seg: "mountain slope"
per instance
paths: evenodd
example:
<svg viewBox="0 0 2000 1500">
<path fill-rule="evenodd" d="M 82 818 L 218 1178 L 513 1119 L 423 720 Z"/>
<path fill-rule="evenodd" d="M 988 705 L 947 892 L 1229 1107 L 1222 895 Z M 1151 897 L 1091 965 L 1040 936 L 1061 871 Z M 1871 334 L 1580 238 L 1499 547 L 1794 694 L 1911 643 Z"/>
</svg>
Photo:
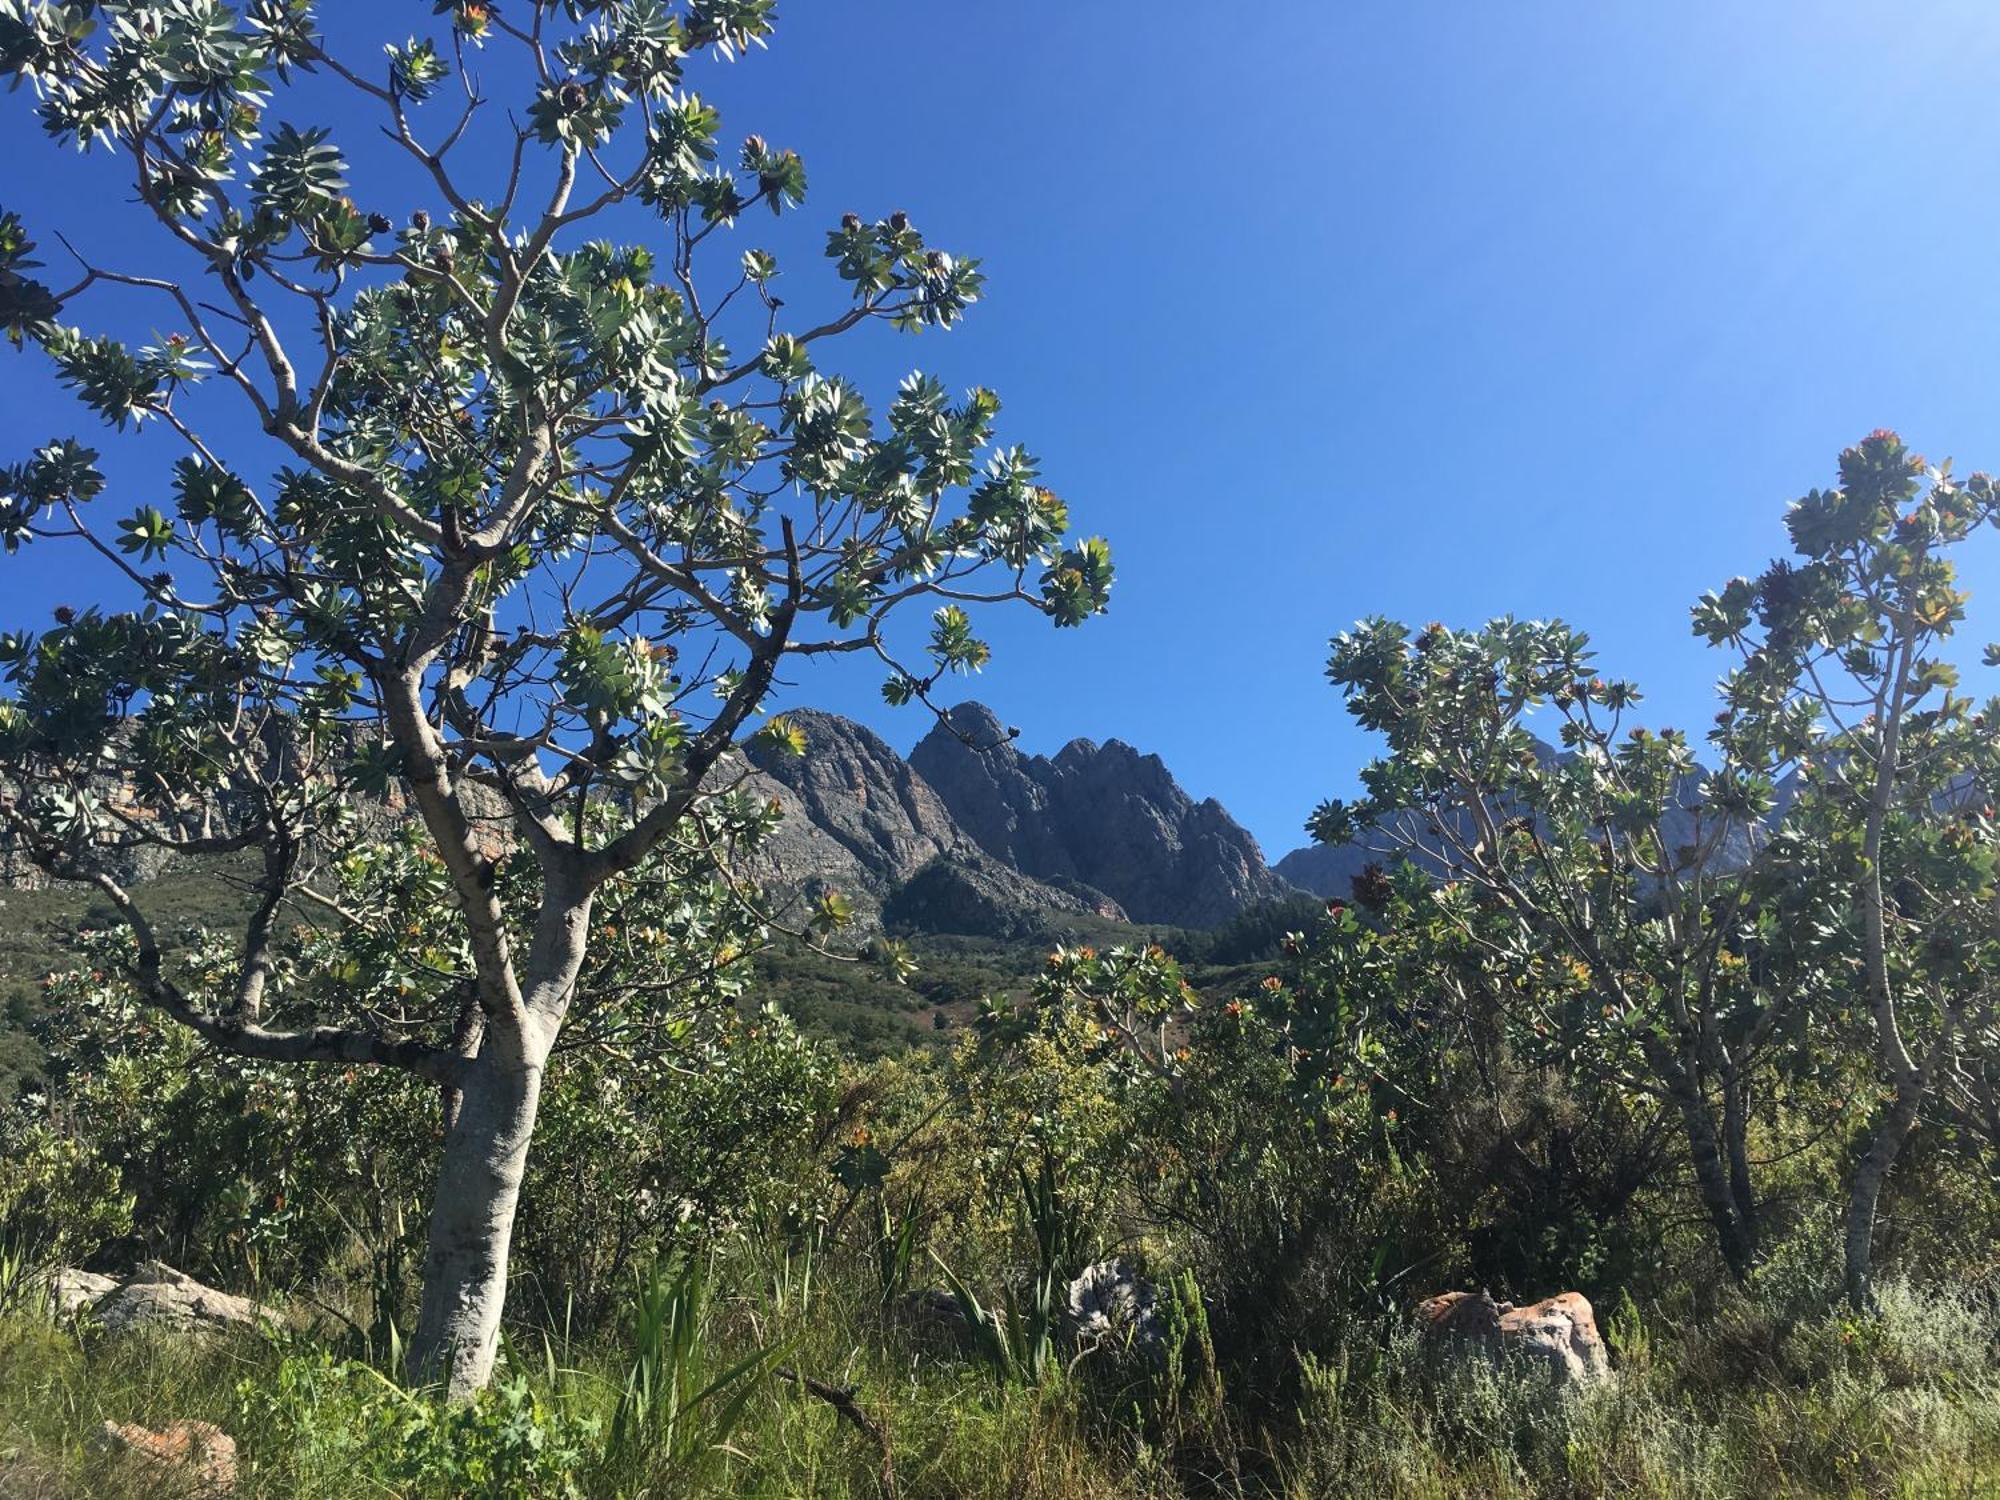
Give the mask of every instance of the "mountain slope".
<svg viewBox="0 0 2000 1500">
<path fill-rule="evenodd" d="M 901 928 L 992 937 L 1025 937 L 1066 916 L 1086 915 L 1124 921 L 1126 911 L 1103 894 L 1066 880 L 1041 881 L 988 854 L 963 830 L 932 786 L 874 732 L 840 715 L 800 709 L 785 716 L 805 734 L 810 753 L 800 758 L 748 746 L 745 752 L 756 770 L 748 786 L 780 803 L 784 820 L 762 853 L 759 872 L 778 888 L 811 900 L 827 889 L 858 899 L 868 914 Z"/>
<path fill-rule="evenodd" d="M 1024 874 L 1046 881 L 1079 882 L 1112 898 L 1135 920 L 1193 927 L 1215 926 L 1249 905 L 1285 894 L 1286 884 L 1270 871 L 1255 840 L 1213 799 L 1197 803 L 1181 788 L 1161 760 L 1114 739 L 1102 745 L 1075 739 L 1053 758 L 1023 755 L 993 713 L 976 702 L 956 706 L 913 750 L 909 762 L 937 792 L 962 828 L 988 854 Z"/>
</svg>

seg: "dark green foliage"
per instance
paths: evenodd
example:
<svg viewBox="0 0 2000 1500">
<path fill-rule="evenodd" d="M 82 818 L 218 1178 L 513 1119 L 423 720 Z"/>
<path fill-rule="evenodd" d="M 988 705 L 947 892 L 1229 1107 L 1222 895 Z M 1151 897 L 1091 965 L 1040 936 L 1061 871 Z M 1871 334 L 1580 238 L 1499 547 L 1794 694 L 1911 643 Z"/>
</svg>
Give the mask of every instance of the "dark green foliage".
<svg viewBox="0 0 2000 1500">
<path fill-rule="evenodd" d="M 1170 940 L 1170 947 L 1183 962 L 1227 966 L 1274 962 L 1284 956 L 1287 936 L 1310 932 L 1326 917 L 1324 904 L 1312 896 L 1302 893 L 1249 906 L 1209 933 L 1189 933 Z"/>
</svg>

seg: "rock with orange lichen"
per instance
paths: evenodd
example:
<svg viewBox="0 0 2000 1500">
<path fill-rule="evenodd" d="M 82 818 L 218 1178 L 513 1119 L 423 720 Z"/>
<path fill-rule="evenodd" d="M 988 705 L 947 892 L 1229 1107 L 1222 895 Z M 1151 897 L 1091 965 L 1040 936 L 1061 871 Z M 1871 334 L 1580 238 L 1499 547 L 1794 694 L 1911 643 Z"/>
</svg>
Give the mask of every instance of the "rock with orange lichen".
<svg viewBox="0 0 2000 1500">
<path fill-rule="evenodd" d="M 1524 1307 L 1494 1300 L 1489 1294 L 1458 1291 L 1431 1298 L 1418 1305 L 1416 1317 L 1426 1341 L 1435 1345 L 1477 1348 L 1496 1360 L 1518 1358 L 1547 1369 L 1558 1384 L 1584 1386 L 1610 1377 L 1609 1356 L 1588 1300 L 1576 1292 L 1562 1293 Z"/>
<path fill-rule="evenodd" d="M 104 1423 L 98 1436 L 101 1447 L 126 1456 L 129 1463 L 155 1472 L 163 1483 L 204 1498 L 232 1495 L 237 1482 L 237 1457 L 234 1439 L 212 1423 L 184 1419 L 170 1422 L 158 1431 L 135 1424 Z"/>
</svg>

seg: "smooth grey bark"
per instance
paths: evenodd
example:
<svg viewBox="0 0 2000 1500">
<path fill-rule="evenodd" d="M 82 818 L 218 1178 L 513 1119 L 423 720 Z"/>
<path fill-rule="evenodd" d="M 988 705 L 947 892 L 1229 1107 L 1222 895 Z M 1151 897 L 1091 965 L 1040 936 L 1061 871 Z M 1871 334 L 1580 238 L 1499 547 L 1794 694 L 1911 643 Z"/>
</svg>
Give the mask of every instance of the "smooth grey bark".
<svg viewBox="0 0 2000 1500">
<path fill-rule="evenodd" d="M 410 1375 L 424 1381 L 442 1380 L 452 1398 L 463 1398 L 487 1384 L 494 1364 L 505 1301 L 512 1233 L 543 1081 L 543 1060 L 488 1047 L 468 1070 L 459 1092 L 458 1107 L 443 1149 L 428 1234 L 420 1317 L 410 1355 Z"/>
<path fill-rule="evenodd" d="M 1845 1226 L 1845 1291 L 1850 1304 L 1856 1312 L 1868 1309 L 1873 1303 L 1872 1272 L 1873 1233 L 1882 1186 L 1916 1125 L 1923 1089 L 1899 1088 L 1856 1168 L 1851 1187 Z"/>
<path fill-rule="evenodd" d="M 494 1363 L 506 1297 L 511 1240 L 548 1057 L 567 1009 L 586 950 L 592 906 L 591 895 L 568 860 L 544 867 L 545 891 L 526 955 L 529 978 L 518 1007 L 499 1010 L 462 1034 L 478 1036 L 477 1051 L 459 1078 L 455 1112 L 450 1112 L 428 1232 L 419 1323 L 410 1353 L 410 1374 L 421 1381 L 442 1381 L 451 1399 L 466 1399 L 488 1382 Z"/>
</svg>

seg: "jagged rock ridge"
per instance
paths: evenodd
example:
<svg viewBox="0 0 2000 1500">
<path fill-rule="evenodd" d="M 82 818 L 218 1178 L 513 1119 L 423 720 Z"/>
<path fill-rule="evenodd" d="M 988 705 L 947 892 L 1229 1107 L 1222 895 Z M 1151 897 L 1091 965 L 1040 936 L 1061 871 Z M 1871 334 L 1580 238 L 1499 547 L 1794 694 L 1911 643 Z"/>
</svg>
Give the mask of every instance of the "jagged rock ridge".
<svg viewBox="0 0 2000 1500">
<path fill-rule="evenodd" d="M 785 716 L 805 734 L 810 753 L 795 758 L 764 749 L 745 749 L 754 768 L 748 787 L 776 801 L 784 813 L 779 829 L 761 853 L 761 875 L 810 899 L 829 888 L 860 900 L 868 915 L 894 926 L 1012 938 L 1034 934 L 1066 914 L 1088 914 L 1123 920 L 1128 913 L 1105 894 L 1070 881 L 1037 881 L 987 854 L 959 825 L 934 789 L 895 751 L 866 727 L 840 716 L 815 710 L 797 710 Z"/>
<path fill-rule="evenodd" d="M 1134 920 L 1197 927 L 1216 926 L 1252 903 L 1283 895 L 1287 885 L 1268 868 L 1256 841 L 1213 799 L 1197 803 L 1187 795 L 1157 756 L 1143 754 L 1121 741 L 1073 740 L 1053 758 L 1022 754 L 990 709 L 968 702 L 953 709 L 913 750 L 909 763 L 937 793 L 960 826 L 983 851 L 1025 875 L 1044 881 L 1078 882 L 1112 897 Z"/>
</svg>

